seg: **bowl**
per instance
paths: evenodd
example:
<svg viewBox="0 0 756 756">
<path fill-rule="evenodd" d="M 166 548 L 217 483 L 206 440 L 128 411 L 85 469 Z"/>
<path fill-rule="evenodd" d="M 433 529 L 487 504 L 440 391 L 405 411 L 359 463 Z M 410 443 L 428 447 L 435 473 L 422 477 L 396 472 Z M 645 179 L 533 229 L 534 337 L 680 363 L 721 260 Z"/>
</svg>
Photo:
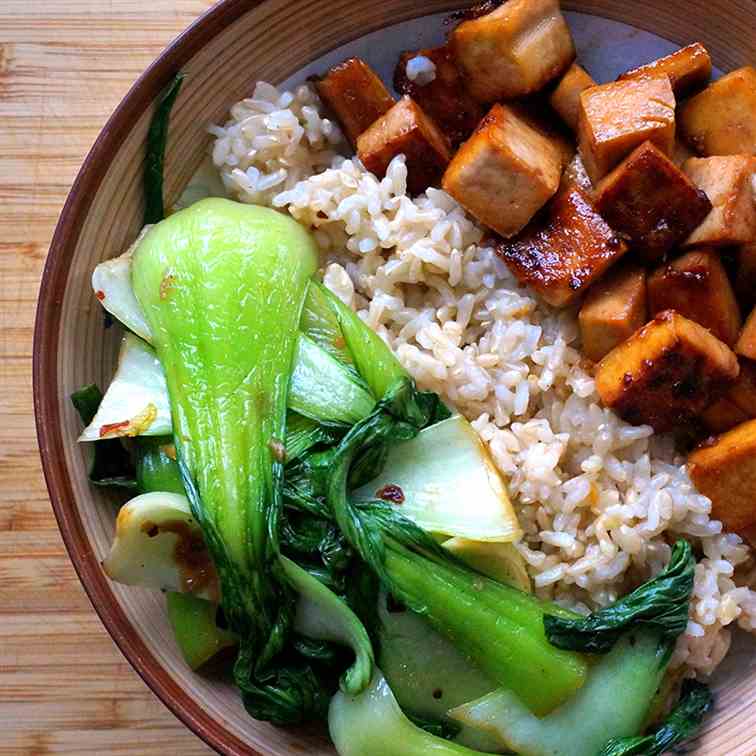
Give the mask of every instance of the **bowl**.
<svg viewBox="0 0 756 756">
<path fill-rule="evenodd" d="M 52 242 L 41 284 L 34 339 L 34 395 L 39 444 L 52 504 L 69 554 L 99 616 L 127 659 L 161 699 L 183 722 L 215 749 L 224 754 L 334 754 L 323 729 L 283 730 L 248 718 L 235 691 L 225 680 L 194 675 L 185 665 L 170 633 L 161 595 L 110 583 L 99 566 L 109 547 L 114 529 L 117 500 L 92 489 L 87 482 L 87 449 L 76 443 L 80 423 L 68 399 L 72 390 L 93 381 L 104 387 L 112 374 L 119 337 L 116 328 L 103 328 L 103 316 L 88 284 L 94 265 L 123 251 L 139 230 L 142 211 L 141 171 L 146 132 L 154 100 L 179 69 L 189 74 L 173 111 L 167 155 L 166 195 L 174 199 L 197 167 L 207 147 L 206 123 L 222 119 L 229 106 L 249 93 L 258 78 L 279 84 L 352 54 L 362 54 L 388 75 L 397 52 L 444 33 L 440 17 L 418 18 L 459 9 L 456 0 L 332 0 L 327 4 L 313 0 L 226 0 L 213 7 L 170 45 L 129 91 L 100 134 L 71 189 Z M 635 29 L 585 15 L 573 17 L 582 58 L 618 72 L 698 39 L 708 47 L 718 68 L 728 70 L 756 61 L 756 33 L 753 26 L 753 0 L 582 0 L 563 3 L 565 9 L 627 24 Z M 747 645 L 742 652 L 728 661 L 716 684 L 717 707 L 692 745 L 692 752 L 709 756 L 754 756 L 756 750 L 756 674 Z"/>
</svg>

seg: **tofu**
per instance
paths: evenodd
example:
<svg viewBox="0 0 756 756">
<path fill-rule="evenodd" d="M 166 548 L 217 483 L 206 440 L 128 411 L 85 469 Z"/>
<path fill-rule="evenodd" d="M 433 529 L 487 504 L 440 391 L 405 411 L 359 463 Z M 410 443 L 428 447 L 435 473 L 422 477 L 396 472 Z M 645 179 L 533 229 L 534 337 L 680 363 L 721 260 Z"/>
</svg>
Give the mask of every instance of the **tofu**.
<svg viewBox="0 0 756 756">
<path fill-rule="evenodd" d="M 557 191 L 562 171 L 562 158 L 558 147 L 547 137 L 531 126 L 510 107 L 497 104 L 489 112 L 473 135 L 462 145 L 450 163 L 443 177 L 443 188 L 480 222 L 505 237 L 511 237 L 519 232 Z"/>
<path fill-rule="evenodd" d="M 715 400 L 721 397 L 738 376 L 739 368 L 737 358 L 730 348 L 701 326 L 673 311 L 669 310 L 661 313 L 603 358 L 597 367 L 595 378 L 597 391 L 603 403 L 633 425 L 649 424 L 658 432 L 666 432 L 688 424 Z"/>
<path fill-rule="evenodd" d="M 484 115 L 484 109 L 469 93 L 452 58 L 450 49 L 446 46 L 422 49 L 415 52 L 405 52 L 401 56 L 394 73 L 394 88 L 401 94 L 410 96 L 446 135 L 453 147 L 457 147 L 471 135 Z M 432 81 L 425 83 L 420 79 L 413 81 L 407 75 L 407 63 L 420 56 L 426 58 L 432 62 L 435 67 L 435 74 Z"/>
<path fill-rule="evenodd" d="M 756 243 L 741 246 L 736 251 L 736 274 L 734 278 L 735 288 L 737 294 L 743 306 L 749 309 L 756 303 Z"/>
<path fill-rule="evenodd" d="M 740 366 L 740 374 L 723 398 L 714 403 L 703 412 L 701 417 L 708 430 L 713 433 L 722 433 L 748 420 L 756 418 L 756 363 L 741 358 L 739 362 Z"/>
<path fill-rule="evenodd" d="M 451 157 L 450 149 L 447 139 L 435 124 L 410 97 L 405 96 L 384 115 L 359 136 L 357 142 L 357 155 L 367 170 L 382 179 L 391 160 L 399 154 L 405 154 L 407 169 L 407 186 L 409 194 L 419 194 L 431 186 L 437 185 Z"/>
<path fill-rule="evenodd" d="M 566 185 L 571 183 L 576 185 L 592 198 L 594 193 L 594 187 L 587 173 L 579 152 L 577 152 L 569 163 L 565 168 L 562 178 L 562 184 Z"/>
<path fill-rule="evenodd" d="M 556 307 L 562 307 L 575 301 L 617 261 L 627 252 L 627 246 L 596 211 L 587 195 L 575 186 L 566 186 L 520 236 L 512 240 L 503 240 L 496 244 L 496 251 L 519 281 L 529 286 L 548 303 Z"/>
<path fill-rule="evenodd" d="M 637 147 L 649 139 L 665 154 L 672 154 L 675 140 L 675 97 L 667 75 L 658 75 L 605 84 L 587 89 L 580 94 L 578 137 L 579 150 L 589 176 L 595 184 Z"/>
<path fill-rule="evenodd" d="M 756 155 L 756 68 L 748 66 L 732 72 L 713 83 L 705 90 L 682 105 L 679 114 L 679 127 L 681 135 L 699 155 L 707 156 L 745 154 Z"/>
<path fill-rule="evenodd" d="M 315 82 L 315 86 L 321 99 L 334 113 L 349 141 L 354 146 L 359 135 L 375 121 L 387 112 L 396 102 L 379 77 L 364 60 L 355 57 L 347 60 L 329 70 L 325 76 Z"/>
<path fill-rule="evenodd" d="M 650 141 L 645 141 L 596 186 L 595 200 L 597 209 L 612 227 L 629 238 L 633 247 L 647 263 L 656 263 L 662 260 L 668 251 L 688 237 L 700 224 L 712 209 L 709 199 L 675 164 Z"/>
<path fill-rule="evenodd" d="M 750 359 L 756 360 L 756 306 L 751 312 L 746 321 L 736 341 L 735 350 L 738 354 Z"/>
<path fill-rule="evenodd" d="M 717 250 L 709 248 L 692 251 L 657 269 L 648 279 L 648 296 L 651 315 L 665 310 L 672 309 L 708 329 L 718 338 L 731 347 L 735 344 L 742 324 L 740 310 L 732 287 Z"/>
<path fill-rule="evenodd" d="M 575 58 L 575 49 L 571 34 L 560 9 L 558 0 L 508 0 L 488 14 L 461 22 L 449 35 L 449 43 L 452 54 L 472 96 L 482 103 L 491 103 L 499 100 L 516 98 L 536 92 L 565 71 Z"/>
<path fill-rule="evenodd" d="M 712 205 L 712 209 L 703 221 L 684 242 L 685 247 L 708 245 L 719 246 L 747 244 L 756 241 L 756 203 L 754 199 L 754 184 L 756 172 L 756 157 L 744 155 L 691 158 L 683 166 L 685 172 L 697 186 L 705 192 Z"/>
<path fill-rule="evenodd" d="M 589 291 L 579 313 L 579 322 L 583 354 L 589 359 L 595 362 L 599 361 L 614 348 L 627 339 L 648 320 L 646 284 L 646 272 L 641 266 L 620 264 L 613 269 Z"/>
<path fill-rule="evenodd" d="M 700 43 L 693 43 L 669 55 L 622 74 L 617 80 L 624 80 L 652 75 L 664 74 L 669 77 L 671 85 L 676 97 L 682 97 L 706 86 L 711 77 L 712 69 L 711 57 L 705 47 Z"/>
<path fill-rule="evenodd" d="M 538 100 L 507 104 L 512 111 L 528 125 L 550 141 L 559 151 L 562 168 L 565 169 L 572 161 L 577 153 L 575 141 L 566 129 L 553 119 L 553 115 L 548 107 L 540 105 Z"/>
<path fill-rule="evenodd" d="M 575 133 L 578 129 L 580 97 L 582 92 L 591 87 L 596 86 L 596 82 L 579 64 L 573 63 L 562 78 L 550 96 L 549 101 L 551 105 L 568 127 Z"/>
<path fill-rule="evenodd" d="M 723 397 L 704 409 L 701 414 L 700 419 L 707 430 L 711 433 L 718 434 L 723 433 L 748 420 L 749 418 L 742 410 L 727 397 Z"/>
<path fill-rule="evenodd" d="M 750 420 L 716 438 L 708 440 L 692 452 L 688 458 L 688 473 L 699 492 L 711 499 L 712 503 L 711 519 L 721 520 L 726 531 L 737 532 L 751 528 L 756 522 L 756 420 Z"/>
</svg>

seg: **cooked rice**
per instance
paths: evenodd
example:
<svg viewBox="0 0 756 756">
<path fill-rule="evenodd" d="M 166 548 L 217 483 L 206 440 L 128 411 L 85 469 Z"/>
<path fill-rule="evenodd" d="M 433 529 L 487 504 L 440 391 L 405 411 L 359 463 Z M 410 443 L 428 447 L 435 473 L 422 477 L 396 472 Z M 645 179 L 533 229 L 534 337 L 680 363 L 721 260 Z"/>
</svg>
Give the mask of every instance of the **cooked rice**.
<svg viewBox="0 0 756 756">
<path fill-rule="evenodd" d="M 736 534 L 723 534 L 721 523 L 709 518 L 711 501 L 696 492 L 668 437 L 652 437 L 652 428 L 630 426 L 600 404 L 592 378 L 580 355 L 576 311 L 554 311 L 518 284 L 485 241 L 485 234 L 449 195 L 433 188 L 413 200 L 406 195 L 406 169 L 402 155 L 393 160 L 383 181 L 366 172 L 357 159 L 344 158 L 346 149 L 337 127 L 322 115 L 317 96 L 308 85 L 282 94 L 268 84 L 258 84 L 253 97 L 234 106 L 227 125 L 210 127 L 215 138 L 213 159 L 229 192 L 238 200 L 278 207 L 311 228 L 322 250 L 325 284 L 385 339 L 421 388 L 434 390 L 471 420 L 508 482 L 526 536 L 519 547 L 539 595 L 584 612 L 609 603 L 662 568 L 670 557 L 670 545 L 681 534 L 699 545 L 703 556 L 696 567 L 695 588 L 687 630 L 678 643 L 673 662 L 703 677 L 711 673 L 729 649 L 733 622 L 748 631 L 756 631 L 756 596 L 745 576 L 753 567 L 750 551 Z"/>
</svg>

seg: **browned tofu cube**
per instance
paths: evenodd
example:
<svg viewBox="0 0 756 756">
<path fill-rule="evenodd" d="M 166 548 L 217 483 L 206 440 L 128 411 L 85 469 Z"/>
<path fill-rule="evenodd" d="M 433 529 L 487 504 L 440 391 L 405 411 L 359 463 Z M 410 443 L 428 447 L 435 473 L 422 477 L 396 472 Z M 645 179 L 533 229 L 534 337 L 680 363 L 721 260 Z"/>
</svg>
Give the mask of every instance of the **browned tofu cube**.
<svg viewBox="0 0 756 756">
<path fill-rule="evenodd" d="M 536 99 L 523 101 L 508 104 L 512 111 L 528 125 L 545 137 L 558 149 L 563 169 L 569 165 L 577 153 L 575 141 L 566 129 L 553 119 L 553 114 L 550 109 Z"/>
<path fill-rule="evenodd" d="M 674 148 L 675 130 L 675 99 L 668 76 L 653 76 L 605 84 L 590 88 L 582 92 L 580 96 L 578 139 L 581 156 L 591 179 L 595 184 L 639 145 L 649 140 L 666 154 L 671 154 Z"/>
<path fill-rule="evenodd" d="M 756 155 L 756 69 L 749 66 L 734 71 L 713 83 L 705 90 L 688 101 L 680 108 L 679 125 L 682 136 L 698 154 L 706 156 L 744 154 Z"/>
<path fill-rule="evenodd" d="M 470 136 L 484 115 L 482 107 L 469 93 L 452 58 L 448 46 L 444 46 L 402 53 L 394 74 L 394 87 L 400 93 L 412 97 L 446 135 L 455 148 Z M 409 62 L 411 74 L 421 59 L 427 60 L 436 68 L 430 81 L 425 80 L 422 75 L 418 75 L 413 79 L 408 76 L 407 66 Z"/>
<path fill-rule="evenodd" d="M 593 198 L 594 192 L 594 187 L 587 173 L 579 152 L 577 152 L 571 161 L 565 168 L 562 178 L 562 185 L 574 184 L 584 191 L 589 197 Z"/>
<path fill-rule="evenodd" d="M 558 307 L 571 303 L 604 274 L 608 268 L 627 251 L 627 247 L 596 211 L 588 197 L 577 186 L 569 186 L 562 189 L 555 198 L 522 234 L 511 240 L 501 240 L 495 249 L 521 283 L 531 286 L 548 304 Z"/>
<path fill-rule="evenodd" d="M 693 43 L 669 55 L 620 75 L 619 80 L 661 74 L 669 76 L 671 85 L 676 96 L 681 97 L 706 86 L 711 76 L 712 68 L 711 58 L 705 47 L 700 43 Z"/>
<path fill-rule="evenodd" d="M 579 313 L 579 321 L 583 354 L 592 361 L 598 362 L 614 348 L 627 339 L 647 321 L 646 271 L 637 265 L 626 265 L 621 263 L 613 269 L 589 291 Z"/>
<path fill-rule="evenodd" d="M 357 137 L 394 105 L 395 101 L 379 77 L 366 62 L 359 58 L 351 58 L 329 70 L 325 76 L 314 83 L 321 99 L 335 114 L 346 136 L 352 144 L 356 145 Z"/>
<path fill-rule="evenodd" d="M 648 140 L 635 150 L 596 187 L 595 201 L 597 209 L 614 229 L 630 238 L 632 245 L 647 263 L 659 262 L 670 249 L 687 238 L 709 213 L 712 205 L 706 195 L 665 155 Z"/>
<path fill-rule="evenodd" d="M 727 397 L 746 415 L 748 419 L 756 418 L 756 363 L 749 360 L 740 358 L 740 372 L 738 378 L 727 393 Z"/>
<path fill-rule="evenodd" d="M 591 87 L 596 86 L 596 82 L 592 78 L 580 65 L 574 63 L 567 71 L 551 95 L 549 101 L 551 105 L 565 122 L 575 133 L 578 129 L 580 97 L 582 92 Z"/>
<path fill-rule="evenodd" d="M 737 263 L 736 270 L 736 274 L 734 278 L 735 290 L 742 304 L 746 309 L 750 309 L 756 302 L 756 243 L 741 246 L 737 249 L 736 254 Z"/>
<path fill-rule="evenodd" d="M 520 117 L 509 106 L 495 105 L 483 120 L 474 134 L 460 148 L 449 165 L 443 177 L 443 188 L 484 225 L 507 238 L 517 234 L 558 190 L 562 169 L 561 156 L 558 148 L 550 140 Z"/>
<path fill-rule="evenodd" d="M 461 22 L 449 35 L 449 43 L 452 53 L 472 95 L 481 102 L 487 103 L 519 97 L 538 91 L 564 71 L 574 60 L 575 50 L 571 34 L 560 9 L 558 0 L 508 0 L 491 12 L 479 17 Z"/>
<path fill-rule="evenodd" d="M 649 307 L 652 315 L 665 310 L 672 309 L 710 330 L 716 336 L 729 346 L 733 346 L 738 337 L 742 321 L 739 307 L 718 251 L 711 249 L 694 250 L 659 268 L 649 277 L 648 284 Z"/>
<path fill-rule="evenodd" d="M 745 244 L 756 241 L 756 204 L 754 200 L 754 176 L 756 172 L 756 157 L 744 155 L 692 158 L 684 164 L 684 170 L 694 183 L 706 193 L 713 207 L 703 221 L 691 234 L 683 244 L 688 247 L 706 245 L 720 246 Z"/>
<path fill-rule="evenodd" d="M 706 429 L 711 433 L 718 434 L 723 433 L 748 420 L 749 418 L 739 407 L 726 396 L 716 401 L 702 411 L 700 418 Z"/>
<path fill-rule="evenodd" d="M 688 458 L 688 469 L 691 479 L 699 492 L 712 500 L 712 518 L 720 520 L 727 531 L 736 532 L 756 526 L 756 420 L 751 420 L 714 439 L 709 439 L 691 453 Z"/>
<path fill-rule="evenodd" d="M 706 329 L 674 311 L 664 311 L 604 357 L 598 365 L 595 378 L 597 391 L 604 405 L 611 408 L 626 421 L 636 425 L 649 424 L 658 432 L 665 432 L 684 425 L 696 417 L 715 400 L 721 396 L 738 376 L 739 368 L 737 358 L 729 348 Z"/>
<path fill-rule="evenodd" d="M 754 308 L 748 317 L 738 337 L 735 347 L 737 353 L 749 359 L 756 360 L 756 308 Z"/>
<path fill-rule="evenodd" d="M 357 154 L 367 170 L 382 179 L 391 160 L 399 154 L 405 154 L 407 169 L 407 187 L 410 194 L 418 194 L 437 184 L 450 159 L 450 150 L 446 138 L 436 125 L 411 98 L 405 96 L 384 115 L 358 137 L 357 144 Z"/>
</svg>

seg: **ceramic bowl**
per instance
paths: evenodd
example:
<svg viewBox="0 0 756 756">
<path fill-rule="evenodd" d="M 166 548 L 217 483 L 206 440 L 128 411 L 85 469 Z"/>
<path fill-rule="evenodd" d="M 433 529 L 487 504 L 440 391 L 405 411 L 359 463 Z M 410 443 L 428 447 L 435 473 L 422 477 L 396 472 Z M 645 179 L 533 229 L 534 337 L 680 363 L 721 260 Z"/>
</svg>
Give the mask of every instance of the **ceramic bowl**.
<svg viewBox="0 0 756 756">
<path fill-rule="evenodd" d="M 167 155 L 166 194 L 175 199 L 207 150 L 206 124 L 223 119 L 229 105 L 249 94 L 258 78 L 276 83 L 323 68 L 350 52 L 360 54 L 388 75 L 399 51 L 442 39 L 444 28 L 441 16 L 417 20 L 420 16 L 457 10 L 461 0 L 329 0 L 226 0 L 216 5 L 170 45 L 130 90 L 104 128 L 81 169 L 62 212 L 48 256 L 40 291 L 34 346 L 34 391 L 39 443 L 51 499 L 71 558 L 98 614 L 125 656 L 166 705 L 207 743 L 222 753 L 276 755 L 305 753 L 316 756 L 335 753 L 322 730 L 282 730 L 248 718 L 235 691 L 226 681 L 195 675 L 186 667 L 170 634 L 161 595 L 109 583 L 99 566 L 114 533 L 115 501 L 88 486 L 86 449 L 76 443 L 80 423 L 68 399 L 73 389 L 94 381 L 105 387 L 112 373 L 119 336 L 117 328 L 104 329 L 102 312 L 88 283 L 94 265 L 123 251 L 139 230 L 142 211 L 141 171 L 146 131 L 155 98 L 179 69 L 189 74 L 173 111 Z M 581 56 L 592 72 L 612 75 L 697 39 L 706 44 L 719 68 L 726 71 L 756 61 L 756 35 L 753 0 L 588 0 L 564 3 L 577 38 Z M 717 708 L 693 746 L 696 753 L 708 756 L 753 756 L 756 752 L 756 670 L 749 665 L 750 653 L 729 662 L 717 685 Z M 641 32 L 602 19 L 623 22 Z"/>
</svg>

